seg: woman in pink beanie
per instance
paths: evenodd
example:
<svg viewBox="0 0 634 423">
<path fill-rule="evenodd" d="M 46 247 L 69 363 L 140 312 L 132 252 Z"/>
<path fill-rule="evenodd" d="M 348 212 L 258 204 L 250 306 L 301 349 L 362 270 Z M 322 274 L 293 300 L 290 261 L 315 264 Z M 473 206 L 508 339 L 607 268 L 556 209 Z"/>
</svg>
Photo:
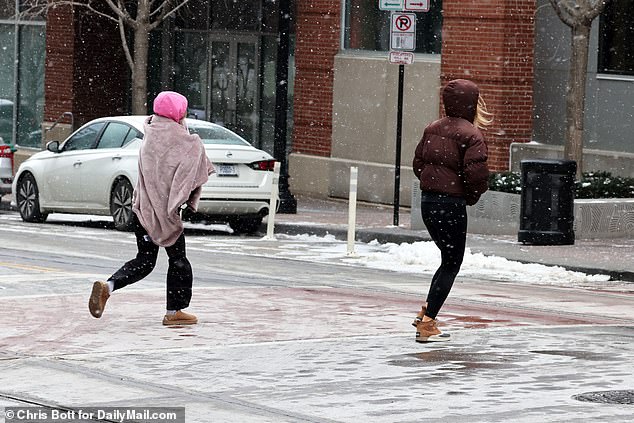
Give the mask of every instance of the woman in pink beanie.
<svg viewBox="0 0 634 423">
<path fill-rule="evenodd" d="M 138 250 L 135 258 L 125 264 L 105 282 L 100 281 L 94 282 L 88 308 L 95 318 L 101 317 L 107 300 L 112 292 L 145 278 L 155 267 L 159 247 L 164 247 L 169 257 L 169 265 L 167 275 L 167 311 L 163 320 L 163 325 L 197 324 L 197 317 L 181 310 L 189 306 L 192 293 L 193 274 L 191 266 L 186 256 L 184 230 L 180 215 L 181 208 L 186 207 L 196 211 L 201 193 L 201 188 L 207 181 L 214 169 L 206 154 L 204 146 L 199 136 L 188 132 L 185 123 L 187 108 L 187 99 L 177 92 L 165 91 L 158 94 L 153 105 L 154 114 L 147 118 L 144 125 L 144 140 L 140 149 L 138 164 L 139 174 L 133 197 L 133 209 L 135 216 L 135 232 Z"/>
</svg>

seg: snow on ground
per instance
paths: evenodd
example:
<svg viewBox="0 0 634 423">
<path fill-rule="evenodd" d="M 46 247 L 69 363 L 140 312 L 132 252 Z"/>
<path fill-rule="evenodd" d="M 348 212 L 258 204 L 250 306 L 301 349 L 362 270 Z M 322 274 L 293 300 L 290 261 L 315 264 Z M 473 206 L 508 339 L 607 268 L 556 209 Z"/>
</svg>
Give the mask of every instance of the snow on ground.
<svg viewBox="0 0 634 423">
<path fill-rule="evenodd" d="M 610 280 L 608 275 L 589 275 L 579 272 L 569 271 L 561 267 L 546 266 L 539 264 L 526 264 L 495 256 L 486 256 L 480 253 L 473 253 L 467 248 L 460 273 L 461 277 L 490 279 L 504 281 L 520 281 L 530 283 L 557 284 L 575 285 Z M 433 242 L 421 242 L 396 244 L 392 243 L 383 244 L 373 241 L 369 243 L 355 243 L 356 256 L 343 258 L 343 262 L 357 265 L 361 264 L 367 267 L 409 273 L 434 273 L 440 264 L 440 252 Z M 336 240 L 334 236 L 319 237 L 312 235 L 302 235 L 292 236 L 278 235 L 278 239 L 292 241 L 286 248 L 291 249 L 291 254 L 299 255 L 302 250 L 299 246 L 303 244 L 323 259 L 341 257 L 348 251 L 346 242 Z"/>
<path fill-rule="evenodd" d="M 338 240 L 332 235 L 323 236 L 275 234 L 276 241 L 265 248 L 262 241 L 267 241 L 266 237 L 262 239 L 230 236 L 232 231 L 227 225 L 192 224 L 188 222 L 184 225 L 190 229 L 197 229 L 219 233 L 225 232 L 228 236 L 201 237 L 197 240 L 193 237 L 188 238 L 188 244 L 197 245 L 237 254 L 258 254 L 302 260 L 365 266 L 366 267 L 400 272 L 433 274 L 440 263 L 440 252 L 432 242 L 421 242 L 396 244 L 392 243 L 382 244 L 376 241 L 368 243 L 355 242 L 355 255 L 347 256 L 347 242 Z M 547 266 L 539 264 L 526 264 L 496 256 L 486 256 L 480 253 L 473 253 L 467 248 L 459 277 L 554 285 L 577 286 L 602 282 L 602 287 L 610 278 L 606 275 L 592 275 L 567 270 L 562 267 Z M 82 222 L 112 222 L 111 218 L 106 216 L 50 214 L 49 221 Z M 76 236 L 91 237 L 91 229 L 77 228 L 72 231 L 64 230 L 64 236 L 71 237 Z M 5 219 L 20 219 L 12 215 L 6 215 Z"/>
</svg>

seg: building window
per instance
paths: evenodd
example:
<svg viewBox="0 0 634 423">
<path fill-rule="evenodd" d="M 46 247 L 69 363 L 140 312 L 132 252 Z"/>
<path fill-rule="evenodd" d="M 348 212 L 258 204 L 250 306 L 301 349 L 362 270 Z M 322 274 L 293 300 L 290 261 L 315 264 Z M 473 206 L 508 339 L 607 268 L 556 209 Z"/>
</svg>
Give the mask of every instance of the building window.
<svg viewBox="0 0 634 423">
<path fill-rule="evenodd" d="M 0 137 L 3 143 L 9 144 L 13 144 L 14 113 L 13 113 L 15 97 L 15 59 L 14 53 L 15 49 L 14 45 L 15 41 L 15 25 L 6 25 L 0 24 L 0 127 Z"/>
<path fill-rule="evenodd" d="M 346 0 L 345 7 L 344 49 L 353 50 L 390 51 L 390 11 L 379 11 L 379 2 L 375 0 Z M 416 47 L 415 52 L 422 53 L 441 54 L 442 4 L 442 0 L 430 0 L 430 11 L 416 13 Z"/>
<path fill-rule="evenodd" d="M 15 17 L 16 4 L 15 0 L 0 0 L 0 19 L 14 19 Z"/>
<path fill-rule="evenodd" d="M 604 73 L 634 75 L 634 51 L 631 46 L 634 45 L 634 14 L 631 13 L 634 7 L 634 0 L 614 0 L 608 3 L 600 19 L 599 54 L 599 67 L 598 72 Z"/>
<path fill-rule="evenodd" d="M 44 15 L 38 5 L 43 4 L 43 0 L 0 1 L 0 135 L 4 143 L 32 147 L 41 147 L 41 124 L 43 116 L 44 100 L 45 28 Z M 16 14 L 17 9 L 20 13 Z"/>
<path fill-rule="evenodd" d="M 273 153 L 274 142 L 277 49 L 279 44 L 279 0 L 249 0 L 241 1 L 209 0 L 190 0 L 185 11 L 175 18 L 173 70 L 173 88 L 187 96 L 189 103 L 189 113 L 193 117 L 218 123 L 236 132 L 257 147 Z M 287 144 L 291 142 L 293 116 L 295 19 L 298 0 L 288 0 L 291 9 L 289 54 Z"/>
<path fill-rule="evenodd" d="M 40 147 L 42 142 L 41 123 L 43 118 L 44 108 L 45 41 L 45 27 L 41 25 L 22 25 L 19 32 L 18 95 L 17 134 L 16 144 L 26 147 Z"/>
<path fill-rule="evenodd" d="M 220 32 L 251 32 L 274 33 L 278 31 L 279 0 L 245 0 L 237 1 L 215 0 L 190 0 L 176 16 L 177 21 L 176 26 L 182 29 L 205 30 L 212 30 Z M 297 0 L 288 0 L 295 15 Z M 294 19 L 291 19 L 291 33 L 295 33 L 294 24 Z"/>
</svg>

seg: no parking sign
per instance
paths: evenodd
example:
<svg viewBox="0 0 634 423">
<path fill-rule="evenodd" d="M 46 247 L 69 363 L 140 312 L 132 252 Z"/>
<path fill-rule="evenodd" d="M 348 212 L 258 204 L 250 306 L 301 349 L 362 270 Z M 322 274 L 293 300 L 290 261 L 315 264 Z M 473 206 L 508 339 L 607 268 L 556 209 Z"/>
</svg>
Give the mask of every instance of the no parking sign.
<svg viewBox="0 0 634 423">
<path fill-rule="evenodd" d="M 390 50 L 412 51 L 415 50 L 416 40 L 415 41 L 416 27 L 416 14 L 410 13 L 392 12 L 391 17 L 390 44 Z"/>
</svg>

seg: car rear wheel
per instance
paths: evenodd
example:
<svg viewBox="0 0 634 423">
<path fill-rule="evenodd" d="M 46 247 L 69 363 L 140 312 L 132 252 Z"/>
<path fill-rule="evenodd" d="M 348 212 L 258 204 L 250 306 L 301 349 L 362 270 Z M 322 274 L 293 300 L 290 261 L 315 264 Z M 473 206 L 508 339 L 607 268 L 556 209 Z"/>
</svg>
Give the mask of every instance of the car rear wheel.
<svg viewBox="0 0 634 423">
<path fill-rule="evenodd" d="M 229 225 L 234 232 L 238 234 L 251 234 L 256 232 L 260 227 L 263 219 L 260 215 L 256 217 L 240 217 L 234 218 L 229 221 Z"/>
<path fill-rule="evenodd" d="M 115 184 L 110 196 L 110 212 L 113 219 L 115 228 L 121 231 L 128 231 L 132 229 L 133 219 L 132 203 L 133 189 L 132 185 L 127 179 L 123 178 L 118 180 Z"/>
<path fill-rule="evenodd" d="M 31 222 L 40 223 L 45 221 L 47 217 L 47 213 L 42 213 L 40 209 L 39 196 L 39 192 L 36 181 L 32 174 L 27 173 L 20 178 L 17 186 L 16 199 L 17 206 L 22 219 L 27 222 Z"/>
</svg>

